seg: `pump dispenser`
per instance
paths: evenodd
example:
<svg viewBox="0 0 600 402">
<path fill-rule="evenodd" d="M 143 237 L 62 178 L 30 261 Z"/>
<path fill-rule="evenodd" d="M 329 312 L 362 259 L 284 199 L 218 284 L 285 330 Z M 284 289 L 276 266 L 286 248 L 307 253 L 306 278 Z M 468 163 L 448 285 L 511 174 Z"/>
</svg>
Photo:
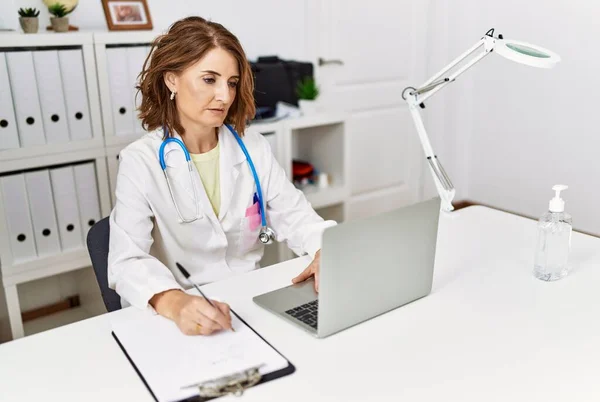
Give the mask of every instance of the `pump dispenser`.
<svg viewBox="0 0 600 402">
<path fill-rule="evenodd" d="M 560 196 L 560 192 L 565 190 L 569 187 L 565 185 L 556 185 L 552 188 L 556 193 L 556 194 L 554 198 L 550 200 L 549 205 L 549 211 L 552 212 L 564 212 L 564 205 L 565 205 L 564 201 Z"/>
<path fill-rule="evenodd" d="M 538 241 L 535 255 L 534 270 L 534 276 L 539 279 L 547 281 L 551 281 L 559 279 L 567 275 L 569 271 L 569 255 L 571 246 L 572 220 L 571 216 L 565 212 L 565 201 L 560 197 L 560 193 L 569 187 L 565 185 L 556 185 L 552 188 L 555 192 L 555 197 L 550 200 L 549 205 L 549 211 L 542 215 L 538 222 Z"/>
</svg>

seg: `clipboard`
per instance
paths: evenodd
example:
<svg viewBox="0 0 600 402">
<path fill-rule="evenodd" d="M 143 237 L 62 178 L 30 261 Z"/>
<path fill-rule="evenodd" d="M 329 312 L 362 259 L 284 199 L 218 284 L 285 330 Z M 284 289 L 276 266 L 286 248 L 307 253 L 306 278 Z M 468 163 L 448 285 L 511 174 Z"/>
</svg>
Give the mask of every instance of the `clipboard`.
<svg viewBox="0 0 600 402">
<path fill-rule="evenodd" d="M 271 350 L 285 360 L 287 365 L 280 369 L 274 371 L 260 374 L 259 367 L 252 367 L 237 371 L 205 381 L 187 385 L 182 388 L 198 388 L 197 395 L 175 400 L 169 398 L 169 402 L 202 402 L 211 400 L 222 396 L 229 395 L 241 396 L 246 389 L 261 384 L 289 375 L 295 372 L 295 366 L 267 341 L 255 330 L 244 321 L 238 314 L 231 310 L 231 312 L 239 321 L 239 323 L 247 328 L 255 335 Z M 151 395 L 156 402 L 162 402 L 157 395 L 153 387 L 145 377 L 128 352 L 123 343 L 113 329 L 111 334 Z M 202 339 L 202 337 L 189 337 L 191 338 Z M 138 313 L 148 313 L 143 310 Z"/>
</svg>

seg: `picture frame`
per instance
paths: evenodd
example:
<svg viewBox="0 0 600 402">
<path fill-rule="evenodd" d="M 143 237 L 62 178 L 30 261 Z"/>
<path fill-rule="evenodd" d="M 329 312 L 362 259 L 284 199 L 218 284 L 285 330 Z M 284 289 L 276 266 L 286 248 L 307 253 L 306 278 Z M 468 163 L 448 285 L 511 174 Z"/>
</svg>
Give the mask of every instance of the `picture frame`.
<svg viewBox="0 0 600 402">
<path fill-rule="evenodd" d="M 102 3 L 108 28 L 111 31 L 134 30 L 152 30 L 153 28 L 151 17 L 147 3 L 147 0 L 102 0 Z"/>
</svg>

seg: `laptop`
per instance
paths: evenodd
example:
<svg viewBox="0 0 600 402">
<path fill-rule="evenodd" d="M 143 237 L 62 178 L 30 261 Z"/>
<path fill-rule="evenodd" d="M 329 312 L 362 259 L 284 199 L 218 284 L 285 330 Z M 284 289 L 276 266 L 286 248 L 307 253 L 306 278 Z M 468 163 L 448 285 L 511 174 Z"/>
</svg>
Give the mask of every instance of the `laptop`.
<svg viewBox="0 0 600 402">
<path fill-rule="evenodd" d="M 260 306 L 319 338 L 323 338 L 428 295 L 431 292 L 440 208 L 440 197 L 368 218 L 345 222 L 324 231 L 322 241 L 319 293 L 314 292 L 314 279 L 256 296 L 252 300 Z"/>
</svg>

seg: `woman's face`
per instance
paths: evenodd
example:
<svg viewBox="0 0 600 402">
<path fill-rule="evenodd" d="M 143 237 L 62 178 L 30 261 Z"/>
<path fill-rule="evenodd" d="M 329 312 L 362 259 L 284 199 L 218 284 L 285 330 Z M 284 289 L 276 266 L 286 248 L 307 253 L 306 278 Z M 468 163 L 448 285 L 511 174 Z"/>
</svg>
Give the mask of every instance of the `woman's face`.
<svg viewBox="0 0 600 402">
<path fill-rule="evenodd" d="M 226 118 L 229 108 L 235 99 L 240 76 L 237 60 L 228 52 L 220 48 L 213 48 L 203 58 L 183 71 L 181 74 L 167 73 L 165 77 L 166 83 L 170 90 L 176 92 L 175 100 L 181 123 L 186 130 L 198 128 L 220 127 Z"/>
</svg>

